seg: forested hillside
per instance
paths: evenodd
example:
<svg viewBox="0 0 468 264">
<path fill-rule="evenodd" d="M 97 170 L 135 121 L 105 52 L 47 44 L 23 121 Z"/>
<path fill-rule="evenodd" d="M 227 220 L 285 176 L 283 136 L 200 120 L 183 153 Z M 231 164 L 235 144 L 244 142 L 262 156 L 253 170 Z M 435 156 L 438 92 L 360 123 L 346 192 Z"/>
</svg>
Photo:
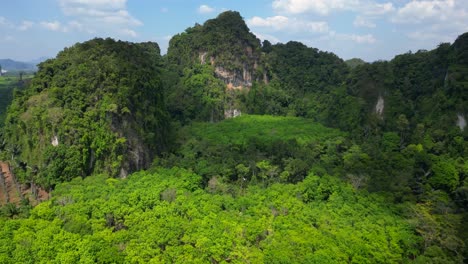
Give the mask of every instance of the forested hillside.
<svg viewBox="0 0 468 264">
<path fill-rule="evenodd" d="M 148 167 L 154 155 L 167 147 L 168 137 L 168 116 L 163 103 L 160 74 L 161 66 L 159 47 L 154 43 L 133 44 L 109 39 L 95 39 L 67 48 L 58 54 L 57 58 L 48 60 L 39 65 L 39 70 L 26 90 L 17 92 L 15 99 L 9 108 L 2 134 L 4 143 L 2 147 L 3 159 L 9 159 L 15 175 L 20 181 L 32 185 L 39 185 L 47 189 L 51 188 L 60 182 L 69 180 L 77 176 L 85 176 L 95 173 L 104 172 L 111 176 L 125 177 L 128 173 Z"/>
<path fill-rule="evenodd" d="M 6 263 L 63 262 L 118 263 L 397 263 L 465 263 L 468 258 L 468 130 L 468 32 L 462 35 L 453 43 L 442 43 L 432 51 L 421 50 L 400 55 L 389 61 L 365 62 L 359 59 L 345 61 L 331 52 L 324 52 L 295 41 L 274 44 L 256 39 L 238 12 L 227 11 L 201 25 L 197 24 L 171 39 L 167 55 L 161 57 L 156 43 L 131 43 L 106 39 L 95 39 L 66 48 L 53 59 L 40 64 L 39 71 L 25 90 L 17 91 L 1 131 L 0 159 L 9 163 L 22 188 L 41 187 L 51 191 L 52 198 L 32 208 L 27 196 L 20 204 L 7 204 L 2 207 L 0 219 L 0 259 Z M 4 177 L 0 172 L 1 191 L 5 190 Z"/>
</svg>

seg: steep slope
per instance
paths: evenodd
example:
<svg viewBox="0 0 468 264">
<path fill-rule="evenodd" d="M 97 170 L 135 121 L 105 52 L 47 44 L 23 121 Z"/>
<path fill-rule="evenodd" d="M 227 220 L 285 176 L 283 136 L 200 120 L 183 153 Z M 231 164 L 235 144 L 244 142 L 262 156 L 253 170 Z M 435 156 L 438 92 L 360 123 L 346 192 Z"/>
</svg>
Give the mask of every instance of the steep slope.
<svg viewBox="0 0 468 264">
<path fill-rule="evenodd" d="M 177 65 L 182 68 L 189 67 L 195 63 L 208 64 L 213 65 L 216 76 L 226 83 L 235 87 L 244 86 L 251 86 L 253 81 L 263 78 L 262 70 L 259 68 L 260 56 L 261 58 L 260 41 L 251 32 L 238 12 L 228 11 L 220 14 L 217 18 L 208 20 L 202 25 L 198 24 L 175 36 L 170 40 L 167 56 L 169 63 Z"/>
<path fill-rule="evenodd" d="M 183 123 L 187 123 L 191 120 L 204 121 L 215 121 L 236 116 L 243 112 L 254 114 L 269 114 L 282 115 L 289 114 L 311 117 L 306 112 L 320 112 L 319 101 L 329 101 L 330 93 L 345 80 L 348 69 L 345 63 L 334 54 L 307 47 L 299 42 L 273 45 L 267 41 L 262 44 L 251 32 L 238 12 L 227 11 L 201 25 L 196 25 L 171 39 L 166 59 L 168 71 L 166 75 L 168 104 L 171 115 Z M 311 106 L 316 107 L 314 111 L 306 110 Z M 317 94 L 325 94 L 326 100 Z M 316 119 L 324 122 L 324 117 Z M 221 84 L 214 79 L 220 80 L 225 85 Z M 213 87 L 208 90 L 201 87 Z M 216 113 L 210 115 L 205 113 Z"/>
<path fill-rule="evenodd" d="M 7 144 L 4 149 L 4 156 L 9 159 L 20 181 L 51 188 L 55 183 L 75 177 L 104 172 L 110 175 L 124 177 L 130 172 L 146 168 L 150 163 L 157 152 L 165 148 L 167 140 L 168 121 L 163 103 L 160 76 L 159 76 L 161 60 L 157 44 L 153 43 L 134 44 L 108 39 L 94 39 L 65 49 L 55 58 L 40 64 L 39 69 L 30 86 L 15 98 L 9 110 L 5 126 L 4 139 Z"/>
<path fill-rule="evenodd" d="M 167 63 L 168 73 L 165 79 L 169 80 L 166 85 L 167 89 L 168 107 L 173 117 L 182 123 L 188 123 L 192 120 L 216 122 L 225 118 L 234 117 L 241 114 L 241 103 L 237 95 L 248 89 L 257 81 L 267 82 L 267 75 L 264 66 L 260 42 L 251 32 L 238 12 L 228 11 L 222 13 L 216 18 L 208 20 L 202 25 L 197 24 L 184 32 L 173 37 L 170 42 L 166 59 Z"/>
<path fill-rule="evenodd" d="M 468 51 L 467 39 L 468 34 L 463 34 L 452 45 L 445 43 L 430 51 L 421 50 L 415 53 L 410 53 L 399 55 L 389 62 L 378 62 L 357 66 L 353 71 L 347 81 L 348 94 L 364 100 L 362 121 L 363 125 L 374 124 L 386 130 L 397 130 L 399 120 L 408 119 L 408 129 L 414 129 L 419 123 L 427 128 L 434 128 L 441 129 L 447 133 L 452 130 L 465 130 L 461 124 L 467 119 L 468 91 L 468 61 L 465 56 Z"/>
</svg>

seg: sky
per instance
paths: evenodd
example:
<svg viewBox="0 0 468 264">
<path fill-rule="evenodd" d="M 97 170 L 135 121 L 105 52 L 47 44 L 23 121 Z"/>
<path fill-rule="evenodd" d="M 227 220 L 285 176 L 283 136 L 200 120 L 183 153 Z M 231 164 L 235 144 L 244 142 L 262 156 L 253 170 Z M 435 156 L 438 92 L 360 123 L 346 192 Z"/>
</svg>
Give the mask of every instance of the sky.
<svg viewBox="0 0 468 264">
<path fill-rule="evenodd" d="M 0 59 L 7 58 L 23 61 L 35 60 L 41 57 L 55 57 L 58 52 L 71 45 L 97 37 L 108 37 L 134 42 L 156 41 L 160 46 L 163 54 L 166 52 L 170 38 L 196 23 L 200 24 L 226 10 L 234 10 L 240 12 L 252 32 L 262 40 L 267 39 L 273 43 L 285 43 L 291 40 L 300 41 L 308 46 L 335 53 L 343 59 L 361 58 L 369 62 L 380 60 L 390 60 L 396 55 L 411 51 L 415 52 L 421 49 L 432 50 L 445 41 L 451 43 L 461 34 L 468 31 L 468 0 L 57 0 L 56 0 L 0 0 Z"/>
</svg>

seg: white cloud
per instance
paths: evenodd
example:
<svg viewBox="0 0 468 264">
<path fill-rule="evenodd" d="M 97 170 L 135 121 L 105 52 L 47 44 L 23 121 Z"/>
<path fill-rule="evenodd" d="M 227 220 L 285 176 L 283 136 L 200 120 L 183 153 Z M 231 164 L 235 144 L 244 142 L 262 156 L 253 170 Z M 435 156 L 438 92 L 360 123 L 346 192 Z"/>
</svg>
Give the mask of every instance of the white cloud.
<svg viewBox="0 0 468 264">
<path fill-rule="evenodd" d="M 392 19 L 393 22 L 398 23 L 422 23 L 428 20 L 434 20 L 442 22 L 455 19 L 460 18 L 466 19 L 467 11 L 461 5 L 458 7 L 455 0 L 443 0 L 421 1 L 415 1 L 413 0 L 405 5 L 399 9 L 396 14 Z"/>
<path fill-rule="evenodd" d="M 357 16 L 354 21 L 353 24 L 355 27 L 362 27 L 375 28 L 376 26 L 377 25 L 368 18 L 360 16 Z"/>
<path fill-rule="evenodd" d="M 95 33 L 95 32 L 88 28 L 87 28 L 81 23 L 75 20 L 68 22 L 67 27 L 71 31 L 85 32 L 90 33 Z"/>
<path fill-rule="evenodd" d="M 18 26 L 18 30 L 23 31 L 27 30 L 33 26 L 35 24 L 31 21 L 22 21 L 21 25 Z"/>
<path fill-rule="evenodd" d="M 324 33 L 329 31 L 329 27 L 327 22 L 319 21 L 305 21 L 299 20 L 295 18 L 290 18 L 283 16 L 276 16 L 264 18 L 259 17 L 255 16 L 247 20 L 247 24 L 251 27 L 258 28 L 269 28 L 275 31 L 279 31 L 286 30 L 290 31 L 303 32 Z"/>
<path fill-rule="evenodd" d="M 168 13 L 169 11 L 169 9 L 165 7 L 164 7 L 159 10 L 163 13 Z"/>
<path fill-rule="evenodd" d="M 4 17 L 0 16 L 0 26 L 5 28 L 10 27 L 11 27 L 14 25 Z"/>
<path fill-rule="evenodd" d="M 385 3 L 378 3 L 373 0 L 274 0 L 272 4 L 273 8 L 278 12 L 284 12 L 292 14 L 310 13 L 314 13 L 322 15 L 327 15 L 332 12 L 337 11 L 353 11 L 360 12 L 371 15 L 381 15 L 390 12 L 394 10 L 393 4 L 389 2 Z"/>
<path fill-rule="evenodd" d="M 376 16 L 380 15 L 384 15 L 392 12 L 396 10 L 392 3 L 379 3 L 367 2 L 369 3 L 363 5 L 362 13 L 366 15 Z M 360 10 L 356 10 L 359 11 L 361 11 Z"/>
<path fill-rule="evenodd" d="M 342 41 L 351 41 L 355 42 L 359 44 L 373 44 L 377 41 L 373 35 L 371 34 L 366 34 L 362 35 L 356 34 L 349 34 L 337 33 L 333 31 L 331 31 L 328 35 L 321 39 L 324 40 L 330 40 L 330 39 Z"/>
<path fill-rule="evenodd" d="M 198 13 L 202 14 L 206 14 L 211 13 L 215 11 L 215 9 L 207 5 L 200 5 L 198 9 Z"/>
<path fill-rule="evenodd" d="M 248 25 L 252 27 L 270 27 L 276 29 L 283 29 L 289 21 L 290 20 L 286 17 L 282 16 L 278 16 L 263 18 L 256 16 L 255 16 L 248 20 L 247 21 Z"/>
<path fill-rule="evenodd" d="M 68 31 L 63 27 L 59 21 L 50 21 L 52 22 L 42 21 L 44 22 L 40 22 L 40 25 L 44 28 L 53 31 L 64 31 L 62 32 Z"/>
<path fill-rule="evenodd" d="M 133 30 L 126 28 L 124 29 L 122 29 L 121 32 L 122 35 L 132 37 L 134 38 L 137 37 L 137 33 Z"/>
<path fill-rule="evenodd" d="M 137 26 L 142 25 L 142 22 L 135 18 L 130 15 L 127 10 L 107 10 L 91 9 L 84 7 L 64 7 L 63 10 L 66 16 L 74 16 L 80 19 L 90 19 L 104 23 L 114 25 L 118 24 L 121 25 L 126 25 Z"/>
<path fill-rule="evenodd" d="M 357 43 L 364 44 L 372 44 L 376 42 L 376 40 L 373 35 L 369 34 L 362 35 L 352 34 L 346 34 L 342 36 L 344 39 L 348 39 L 353 41 Z"/>
<path fill-rule="evenodd" d="M 322 15 L 326 15 L 334 9 L 348 9 L 357 4 L 358 0 L 275 0 L 272 5 L 275 10 L 281 11 L 293 14 L 297 14 L 309 12 L 317 13 Z"/>
<path fill-rule="evenodd" d="M 63 6 L 86 6 L 90 8 L 97 9 L 125 9 L 127 0 L 59 0 L 60 4 Z"/>
<path fill-rule="evenodd" d="M 132 37 L 137 35 L 133 27 L 144 25 L 141 21 L 131 15 L 128 11 L 126 7 L 127 0 L 57 0 L 59 3 L 62 11 L 65 15 L 74 18 L 71 22 L 68 23 L 67 27 L 62 27 L 68 30 L 73 30 L 90 33 L 101 32 L 108 34 L 114 34 Z"/>
<path fill-rule="evenodd" d="M 258 38 L 263 41 L 266 40 L 270 41 L 271 43 L 275 44 L 280 42 L 280 40 L 274 36 L 268 34 L 264 34 L 255 32 L 252 33 L 258 37 L 256 38 Z"/>
<path fill-rule="evenodd" d="M 437 42 L 448 42 L 452 41 L 460 34 L 468 30 L 468 7 L 465 0 L 432 0 L 420 1 L 412 0 L 398 9 L 395 14 L 391 17 L 390 21 L 396 24 L 405 24 L 404 31 L 409 39 L 422 41 L 423 40 Z"/>
<path fill-rule="evenodd" d="M 453 41 L 453 38 L 448 36 L 445 36 L 440 34 L 429 32 L 425 32 L 418 31 L 414 32 L 410 32 L 405 35 L 410 39 L 418 41 L 436 41 L 436 43 L 445 42 L 449 42 Z"/>
</svg>

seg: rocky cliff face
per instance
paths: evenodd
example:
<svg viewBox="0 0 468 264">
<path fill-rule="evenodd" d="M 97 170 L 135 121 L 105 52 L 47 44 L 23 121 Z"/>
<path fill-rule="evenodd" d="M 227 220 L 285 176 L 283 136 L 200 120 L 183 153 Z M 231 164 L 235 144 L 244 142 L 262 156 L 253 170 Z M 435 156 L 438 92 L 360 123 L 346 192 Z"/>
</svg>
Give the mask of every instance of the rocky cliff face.
<svg viewBox="0 0 468 264">
<path fill-rule="evenodd" d="M 212 65 L 212 74 L 225 84 L 224 90 L 222 107 L 225 119 L 236 116 L 240 113 L 236 95 L 237 91 L 250 88 L 255 81 L 268 81 L 265 68 L 262 64 L 262 55 L 260 40 L 251 32 L 238 12 L 228 11 L 220 14 L 217 18 L 208 20 L 202 25 L 197 24 L 193 27 L 189 28 L 183 33 L 175 36 L 171 39 L 167 56 L 168 62 L 175 68 L 179 70 L 180 77 L 185 74 L 184 70 L 192 68 L 197 64 Z M 177 102 L 175 104 L 174 111 L 183 112 L 185 110 L 178 110 Z"/>
<path fill-rule="evenodd" d="M 208 63 L 213 66 L 215 75 L 226 84 L 228 89 L 236 88 L 239 89 L 252 86 L 253 81 L 260 81 L 266 79 L 266 73 L 257 74 L 256 70 L 258 69 L 259 61 L 258 54 L 253 54 L 253 47 L 247 46 L 244 53 L 241 57 L 230 56 L 234 57 L 234 61 L 228 62 L 218 59 L 214 56 L 210 56 L 208 61 L 208 52 L 200 50 L 198 58 L 201 64 L 206 64 Z M 232 69 L 231 63 L 242 66 Z"/>
<path fill-rule="evenodd" d="M 457 116 L 457 125 L 463 132 L 467 124 L 467 122 L 463 114 L 462 113 L 458 113 Z"/>
<path fill-rule="evenodd" d="M 186 67 L 194 63 L 209 64 L 213 66 L 215 75 L 229 87 L 241 88 L 242 87 L 251 87 L 253 82 L 263 80 L 266 75 L 260 65 L 260 59 L 262 55 L 260 42 L 255 35 L 251 33 L 239 13 L 230 11 L 220 14 L 217 18 L 209 20 L 202 25 L 196 25 L 192 28 L 187 29 L 185 33 L 177 35 L 170 41 L 170 46 L 168 50 L 168 57 L 169 61 L 182 67 Z"/>
</svg>

